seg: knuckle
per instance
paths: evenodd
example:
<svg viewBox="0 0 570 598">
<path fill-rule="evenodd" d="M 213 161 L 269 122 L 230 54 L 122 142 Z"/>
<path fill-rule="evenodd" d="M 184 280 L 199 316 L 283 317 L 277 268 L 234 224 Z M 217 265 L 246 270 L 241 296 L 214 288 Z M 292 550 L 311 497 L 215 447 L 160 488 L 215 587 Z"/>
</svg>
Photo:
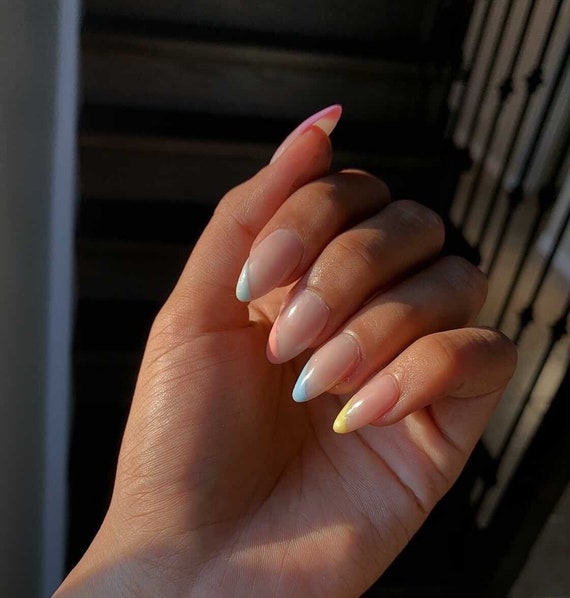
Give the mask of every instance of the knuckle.
<svg viewBox="0 0 570 598">
<path fill-rule="evenodd" d="M 383 236 L 380 234 L 372 234 L 366 235 L 356 232 L 346 233 L 340 236 L 335 243 L 338 254 L 338 263 L 354 263 L 355 261 L 362 264 L 367 270 L 376 268 L 378 264 L 378 259 L 382 252 L 383 244 Z"/>
<path fill-rule="evenodd" d="M 518 360 L 518 350 L 516 344 L 502 331 L 498 329 L 486 327 L 479 327 L 480 336 L 483 336 L 489 348 L 496 356 L 496 361 L 503 364 L 507 382 L 512 377 L 516 369 Z"/>
<path fill-rule="evenodd" d="M 363 180 L 374 188 L 374 194 L 380 198 L 384 204 L 391 201 L 391 193 L 389 187 L 386 182 L 369 172 L 363 169 L 350 168 L 348 169 L 344 169 L 338 174 L 346 176 L 357 176 Z"/>
<path fill-rule="evenodd" d="M 156 344 L 169 349 L 180 346 L 186 343 L 189 337 L 189 332 L 192 322 L 192 318 L 188 310 L 178 306 L 170 298 L 163 306 L 156 315 L 151 327 L 149 338 Z"/>
<path fill-rule="evenodd" d="M 385 246 L 385 236 L 380 231 L 360 230 L 353 229 L 340 235 L 329 245 L 316 263 L 312 266 L 307 281 L 307 286 L 322 291 L 325 284 L 328 289 L 335 288 L 345 293 L 346 275 L 350 276 L 351 280 L 355 281 L 360 285 L 368 286 L 375 278 L 375 274 L 378 270 Z"/>
<path fill-rule="evenodd" d="M 238 204 L 244 195 L 247 197 L 247 194 L 244 192 L 247 187 L 247 183 L 244 182 L 227 191 L 221 198 L 218 202 L 215 209 L 216 212 L 223 212 L 230 209 L 235 209 L 235 205 Z"/>
<path fill-rule="evenodd" d="M 421 338 L 420 340 L 421 348 L 426 354 L 430 356 L 430 361 L 439 366 L 444 370 L 453 372 L 457 370 L 459 366 L 459 357 L 455 343 L 453 343 L 448 335 L 439 333 L 434 333 Z"/>
<path fill-rule="evenodd" d="M 444 228 L 443 220 L 437 213 L 421 203 L 411 200 L 403 199 L 392 203 L 394 208 L 399 210 L 402 218 L 411 223 L 426 228 L 440 230 L 443 234 Z"/>
<path fill-rule="evenodd" d="M 432 311 L 431 306 L 418 302 L 410 302 L 401 308 L 402 319 L 407 327 L 412 330 L 417 331 L 421 334 L 428 332 L 429 325 L 431 318 L 431 313 Z"/>
<path fill-rule="evenodd" d="M 462 257 L 456 256 L 445 256 L 441 261 L 444 271 L 445 278 L 450 286 L 467 291 L 468 295 L 472 298 L 477 309 L 483 305 L 486 299 L 488 290 L 488 283 L 487 279 L 481 270 Z"/>
</svg>

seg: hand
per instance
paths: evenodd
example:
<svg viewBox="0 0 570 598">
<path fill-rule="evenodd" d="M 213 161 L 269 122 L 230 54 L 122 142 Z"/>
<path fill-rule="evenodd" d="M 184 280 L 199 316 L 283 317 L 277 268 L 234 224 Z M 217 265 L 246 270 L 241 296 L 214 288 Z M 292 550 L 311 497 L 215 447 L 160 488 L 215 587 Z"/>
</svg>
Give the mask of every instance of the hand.
<svg viewBox="0 0 570 598">
<path fill-rule="evenodd" d="M 120 454 L 113 497 L 104 522 L 90 549 L 59 590 L 57 596 L 358 596 L 382 574 L 458 476 L 512 374 L 516 359 L 514 346 L 497 331 L 470 327 L 485 300 L 486 282 L 478 270 L 459 258 L 437 258 L 443 241 L 443 224 L 433 212 L 408 200 L 390 203 L 386 186 L 368 173 L 354 170 L 329 175 L 331 147 L 323 122 L 298 130 L 270 165 L 225 196 L 196 246 L 172 294 L 156 318 L 147 345 Z"/>
</svg>

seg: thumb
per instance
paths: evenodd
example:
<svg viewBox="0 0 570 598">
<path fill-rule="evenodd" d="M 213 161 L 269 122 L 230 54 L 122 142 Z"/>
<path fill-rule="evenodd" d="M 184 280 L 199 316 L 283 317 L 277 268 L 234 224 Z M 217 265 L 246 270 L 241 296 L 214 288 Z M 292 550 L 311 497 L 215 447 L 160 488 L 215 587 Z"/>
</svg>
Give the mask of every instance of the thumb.
<svg viewBox="0 0 570 598">
<path fill-rule="evenodd" d="M 304 123 L 287 139 L 277 151 L 271 163 L 265 167 L 249 180 L 229 191 L 219 203 L 212 218 L 196 245 L 173 292 L 164 308 L 183 317 L 186 325 L 196 332 L 227 330 L 247 326 L 249 322 L 249 311 L 247 305 L 237 300 L 235 294 L 236 283 L 256 236 L 290 195 L 309 182 L 327 173 L 330 167 L 332 151 L 328 134 L 333 127 L 322 127 L 320 121 L 314 122 L 314 117 L 305 122 L 310 126 L 302 130 Z M 340 107 L 335 107 L 338 115 L 333 126 L 340 116 Z"/>
</svg>

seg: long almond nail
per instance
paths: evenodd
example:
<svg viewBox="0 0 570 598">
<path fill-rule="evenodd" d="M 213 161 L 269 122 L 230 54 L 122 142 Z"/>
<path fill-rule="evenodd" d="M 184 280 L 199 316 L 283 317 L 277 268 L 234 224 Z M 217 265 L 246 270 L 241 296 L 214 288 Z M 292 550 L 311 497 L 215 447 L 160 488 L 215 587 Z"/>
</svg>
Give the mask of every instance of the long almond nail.
<svg viewBox="0 0 570 598">
<path fill-rule="evenodd" d="M 332 105 L 316 113 L 305 120 L 291 133 L 288 136 L 277 149 L 271 159 L 270 163 L 274 162 L 284 153 L 287 148 L 293 141 L 307 130 L 313 126 L 317 126 L 323 130 L 329 136 L 336 126 L 342 114 L 342 107 L 339 105 Z"/>
<path fill-rule="evenodd" d="M 264 295 L 281 284 L 295 269 L 301 260 L 304 250 L 302 242 L 298 235 L 292 231 L 284 229 L 278 229 L 267 236 L 252 252 L 245 264 L 240 275 L 236 289 L 236 295 L 239 300 L 246 302 Z"/>
<path fill-rule="evenodd" d="M 304 290 L 294 298 L 278 317 L 274 324 L 269 337 L 267 348 L 267 356 L 270 362 L 278 364 L 286 362 L 295 357 L 310 346 L 324 328 L 329 316 L 329 308 L 321 298 L 311 291 Z"/>
<path fill-rule="evenodd" d="M 350 375 L 360 360 L 360 351 L 356 339 L 350 334 L 342 333 L 326 344 L 314 354 L 304 367 L 293 389 L 293 399 L 298 402 L 305 402 L 325 392 Z"/>
<path fill-rule="evenodd" d="M 338 415 L 333 425 L 334 431 L 342 434 L 354 431 L 377 420 L 393 408 L 400 396 L 399 386 L 392 375 L 381 374 L 372 380 L 350 399 Z"/>
</svg>

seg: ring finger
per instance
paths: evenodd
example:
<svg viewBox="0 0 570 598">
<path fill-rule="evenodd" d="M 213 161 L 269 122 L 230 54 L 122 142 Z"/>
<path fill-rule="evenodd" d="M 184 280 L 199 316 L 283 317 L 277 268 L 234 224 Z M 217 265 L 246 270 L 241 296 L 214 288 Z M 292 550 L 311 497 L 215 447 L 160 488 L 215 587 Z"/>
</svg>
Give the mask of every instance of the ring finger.
<svg viewBox="0 0 570 598">
<path fill-rule="evenodd" d="M 486 297 L 487 283 L 481 272 L 462 258 L 446 256 L 370 301 L 348 322 L 341 332 L 317 351 L 305 366 L 299 377 L 293 393 L 295 400 L 302 402 L 313 398 L 327 391 L 337 395 L 355 391 L 374 373 L 383 367 L 416 340 L 431 333 L 462 327 L 472 322 L 478 313 Z"/>
</svg>

